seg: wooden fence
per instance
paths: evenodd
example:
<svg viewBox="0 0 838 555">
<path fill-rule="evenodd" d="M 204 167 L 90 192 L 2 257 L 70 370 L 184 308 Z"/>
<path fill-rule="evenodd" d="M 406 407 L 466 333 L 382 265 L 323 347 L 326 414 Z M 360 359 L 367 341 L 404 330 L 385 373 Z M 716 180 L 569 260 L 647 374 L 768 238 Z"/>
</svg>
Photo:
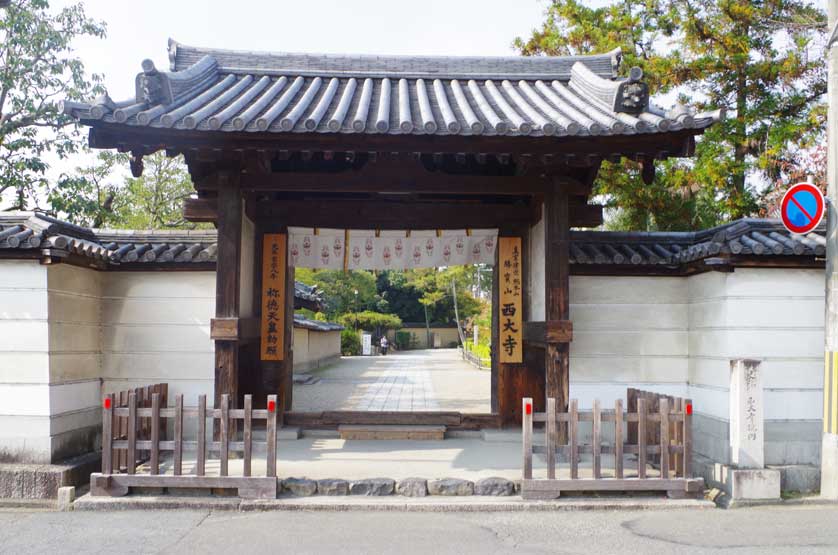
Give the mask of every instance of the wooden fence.
<svg viewBox="0 0 838 555">
<path fill-rule="evenodd" d="M 522 498 L 527 499 L 551 499 L 559 497 L 561 491 L 666 491 L 670 497 L 683 497 L 701 492 L 704 480 L 691 478 L 691 400 L 686 400 L 678 410 L 670 406 L 668 398 L 661 398 L 657 412 L 649 411 L 647 398 L 638 397 L 636 411 L 624 411 L 621 399 L 616 401 L 613 409 L 602 409 L 599 400 L 595 400 L 591 411 L 579 411 L 577 399 L 570 400 L 568 412 L 557 412 L 555 399 L 547 399 L 547 412 L 534 414 L 532 398 L 523 399 L 523 467 Z M 533 453 L 546 455 L 547 479 L 533 479 Z M 544 445 L 533 445 L 533 422 L 544 422 Z M 569 478 L 556 478 L 557 455 L 562 455 L 569 465 Z M 580 458 L 582 454 L 591 454 L 590 477 L 580 478 Z M 591 440 L 587 442 L 580 441 L 580 422 L 591 422 Z M 660 438 L 668 438 L 657 443 L 647 443 L 647 428 L 660 428 Z M 625 442 L 625 428 L 636 423 L 638 430 L 636 443 Z M 602 455 L 613 455 L 613 471 L 608 477 L 603 474 Z M 568 426 L 568 445 L 558 445 L 558 425 Z M 650 474 L 648 464 L 649 455 L 660 455 L 660 468 Z M 613 437 L 603 438 L 602 422 L 613 422 Z M 626 456 L 630 454 L 636 455 L 635 469 L 625 468 Z M 672 428 L 679 428 L 678 440 L 672 441 Z"/>
<path fill-rule="evenodd" d="M 131 487 L 176 488 L 222 488 L 237 489 L 240 497 L 257 498 L 276 498 L 276 463 L 277 395 L 268 395 L 266 409 L 252 409 L 252 395 L 244 395 L 244 409 L 230 409 L 229 395 L 222 395 L 221 407 L 207 409 L 205 395 L 199 396 L 197 407 L 183 407 L 183 395 L 176 395 L 173 408 L 161 406 L 161 393 L 151 393 L 151 407 L 139 407 L 137 394 L 130 390 L 126 407 L 117 406 L 113 394 L 106 395 L 103 400 L 103 431 L 102 472 L 91 474 L 91 495 L 125 496 Z M 136 465 L 128 464 L 123 474 L 114 464 L 118 453 L 125 452 L 125 461 L 137 461 L 137 450 L 147 450 L 150 454 L 147 465 L 148 472 L 138 474 Z M 265 445 L 266 452 L 266 476 L 252 476 L 253 444 Z M 229 476 L 230 453 L 242 453 L 242 471 L 240 476 Z M 186 476 L 183 472 L 183 456 L 185 450 L 195 450 L 195 472 Z M 127 419 L 126 439 L 114 439 L 112 427 L 115 417 Z M 253 420 L 266 420 L 266 439 L 262 442 L 253 441 Z M 160 474 L 160 456 L 162 452 L 173 452 L 171 473 Z M 219 475 L 207 475 L 206 468 L 209 453 L 218 453 Z M 192 419 L 197 430 L 195 440 L 184 440 L 184 419 Z M 207 417 L 211 421 L 210 429 L 218 419 L 219 441 L 207 441 Z M 138 438 L 142 419 L 150 419 L 150 437 L 147 441 Z M 173 439 L 165 439 L 166 430 L 165 419 L 173 419 Z M 241 441 L 236 441 L 234 430 L 238 420 L 243 421 Z"/>
<path fill-rule="evenodd" d="M 644 390 L 627 388 L 627 411 L 632 412 L 637 412 L 639 399 L 645 399 L 648 412 L 659 412 L 661 400 L 666 398 L 670 410 L 677 413 L 684 412 L 686 404 L 690 402 L 685 399 Z M 656 445 L 661 443 L 661 428 L 657 426 L 646 426 L 646 443 Z M 683 428 L 678 425 L 669 427 L 670 441 L 677 445 L 683 443 Z M 636 444 L 638 439 L 638 425 L 635 421 L 627 425 L 628 442 Z M 648 461 L 652 465 L 660 465 L 660 454 L 651 454 Z M 679 468 L 681 453 L 675 455 L 676 460 L 675 467 Z"/>
<path fill-rule="evenodd" d="M 152 394 L 160 394 L 160 405 L 166 407 L 168 403 L 168 384 L 164 383 L 150 385 L 116 392 L 113 395 L 113 405 L 118 408 L 127 408 L 129 393 L 134 392 L 138 408 L 150 408 L 152 404 Z M 113 441 L 128 440 L 128 417 L 118 416 L 114 412 L 112 421 L 111 434 Z M 151 440 L 151 418 L 139 418 L 137 426 L 137 439 L 142 441 Z M 123 450 L 113 451 L 113 465 L 118 471 L 125 472 L 128 466 L 127 459 L 127 451 Z M 150 452 L 146 450 L 136 450 L 136 458 L 134 462 L 136 466 L 149 460 Z M 161 432 L 165 434 L 165 422 L 161 422 L 162 427 Z"/>
<path fill-rule="evenodd" d="M 462 346 L 459 346 L 458 348 L 463 359 L 479 369 L 484 370 L 491 370 L 491 358 L 486 359 L 479 357 L 476 353 L 469 351 Z"/>
</svg>

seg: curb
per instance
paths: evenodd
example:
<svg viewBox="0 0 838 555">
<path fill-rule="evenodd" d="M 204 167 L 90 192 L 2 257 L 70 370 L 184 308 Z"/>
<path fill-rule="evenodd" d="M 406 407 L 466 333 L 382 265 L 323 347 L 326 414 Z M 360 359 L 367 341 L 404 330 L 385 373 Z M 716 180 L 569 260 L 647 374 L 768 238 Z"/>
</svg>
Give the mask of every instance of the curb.
<svg viewBox="0 0 838 555">
<path fill-rule="evenodd" d="M 92 497 L 88 494 L 74 501 L 74 510 L 79 511 L 168 510 L 195 510 L 253 512 L 278 511 L 311 511 L 334 512 L 358 511 L 397 512 L 519 512 L 615 510 L 714 509 L 716 505 L 706 500 L 674 500 L 662 498 L 646 498 L 628 499 L 624 498 L 570 499 L 550 501 L 524 501 L 518 496 L 501 499 L 494 497 L 472 496 L 460 500 L 432 498 L 411 499 L 387 497 L 378 498 L 360 497 L 356 499 L 341 497 L 280 498 L 273 500 L 242 500 L 238 498 L 206 498 L 163 496 L 143 496 L 114 498 L 106 497 Z"/>
</svg>

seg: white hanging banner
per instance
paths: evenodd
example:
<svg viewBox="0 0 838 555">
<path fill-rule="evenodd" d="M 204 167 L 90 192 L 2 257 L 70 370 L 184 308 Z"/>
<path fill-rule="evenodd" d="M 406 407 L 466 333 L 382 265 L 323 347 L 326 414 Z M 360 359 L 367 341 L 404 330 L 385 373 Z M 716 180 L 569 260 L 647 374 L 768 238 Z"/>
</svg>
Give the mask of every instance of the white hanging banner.
<svg viewBox="0 0 838 555">
<path fill-rule="evenodd" d="M 354 269 L 373 270 L 429 268 L 456 265 L 479 264 L 494 264 L 498 230 L 447 230 L 440 232 L 435 230 L 401 231 L 384 230 L 379 232 L 371 230 L 351 230 L 300 228 L 290 227 L 289 232 L 289 266 L 320 269 Z"/>
</svg>

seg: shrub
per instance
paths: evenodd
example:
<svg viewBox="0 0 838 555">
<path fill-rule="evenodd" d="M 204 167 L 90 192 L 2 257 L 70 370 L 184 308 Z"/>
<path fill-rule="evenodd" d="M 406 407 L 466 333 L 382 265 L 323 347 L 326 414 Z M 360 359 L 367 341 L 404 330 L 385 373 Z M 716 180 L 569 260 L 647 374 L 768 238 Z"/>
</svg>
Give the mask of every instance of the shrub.
<svg viewBox="0 0 838 555">
<path fill-rule="evenodd" d="M 411 336 L 410 332 L 402 331 L 396 331 L 395 336 L 395 342 L 397 349 L 402 350 L 409 350 L 411 341 Z"/>
<path fill-rule="evenodd" d="M 361 339 L 357 331 L 346 328 L 341 331 L 341 353 L 345 356 L 357 356 L 361 354 Z"/>
</svg>

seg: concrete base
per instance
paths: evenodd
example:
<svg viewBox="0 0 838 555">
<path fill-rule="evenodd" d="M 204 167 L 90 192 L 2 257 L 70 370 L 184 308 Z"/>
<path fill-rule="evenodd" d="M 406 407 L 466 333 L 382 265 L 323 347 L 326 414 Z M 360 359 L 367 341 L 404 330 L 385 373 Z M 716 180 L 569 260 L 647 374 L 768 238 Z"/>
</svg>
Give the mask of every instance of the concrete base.
<svg viewBox="0 0 838 555">
<path fill-rule="evenodd" d="M 781 489 L 781 475 L 779 470 L 769 469 L 737 469 L 728 465 L 714 464 L 714 470 L 713 481 L 721 486 L 733 502 L 744 501 L 779 501 Z"/>
<path fill-rule="evenodd" d="M 822 437 L 821 468 L 821 478 L 820 489 L 822 498 L 829 499 L 838 500 L 838 435 L 832 434 L 824 433 Z"/>
<path fill-rule="evenodd" d="M 59 488 L 66 486 L 79 486 L 89 482 L 90 474 L 101 469 L 101 457 L 99 453 L 90 453 L 63 461 L 57 464 L 46 465 L 30 464 L 0 464 L 0 498 L 29 499 L 57 499 Z"/>
<path fill-rule="evenodd" d="M 806 465 L 768 465 L 769 469 L 780 471 L 781 477 L 781 492 L 808 494 L 817 493 L 820 491 L 820 482 L 821 472 L 818 467 Z"/>
<path fill-rule="evenodd" d="M 296 440 L 300 439 L 301 435 L 301 429 L 298 427 L 292 427 L 284 426 L 278 430 L 277 437 L 278 441 Z"/>
<path fill-rule="evenodd" d="M 445 512 L 503 512 L 621 510 L 678 509 L 711 509 L 716 506 L 710 501 L 693 499 L 675 500 L 659 497 L 571 498 L 553 501 L 524 501 L 518 496 L 506 497 L 426 497 L 416 498 L 396 496 L 376 497 L 352 496 L 292 498 L 281 498 L 274 500 L 243 500 L 235 498 L 194 498 L 169 496 L 151 497 L 131 497 L 114 498 L 85 495 L 74 502 L 74 509 L 79 511 L 150 510 L 175 509 L 249 511 L 327 511 L 331 512 L 358 511 Z"/>
</svg>

